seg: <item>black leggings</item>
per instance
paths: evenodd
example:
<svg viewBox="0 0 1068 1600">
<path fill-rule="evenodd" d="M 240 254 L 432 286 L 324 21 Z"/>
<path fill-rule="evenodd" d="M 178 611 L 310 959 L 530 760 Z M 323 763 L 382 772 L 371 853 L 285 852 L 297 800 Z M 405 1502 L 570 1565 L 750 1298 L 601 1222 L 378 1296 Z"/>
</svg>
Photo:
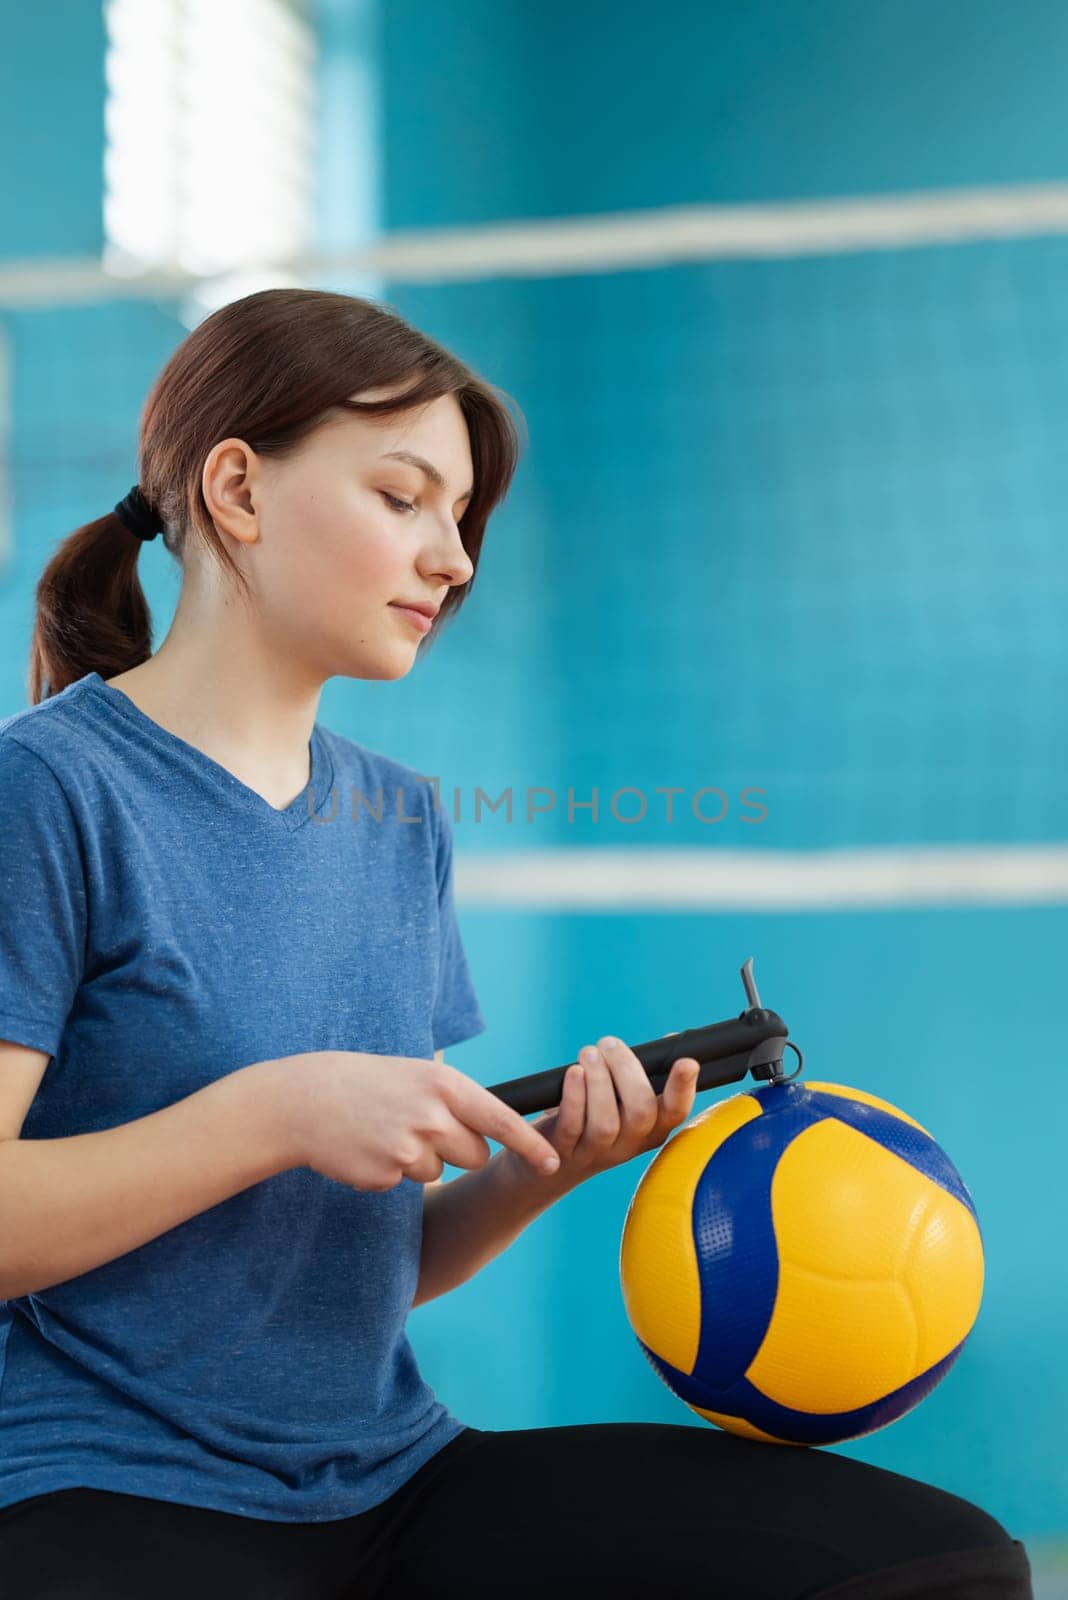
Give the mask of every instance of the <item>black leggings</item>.
<svg viewBox="0 0 1068 1600">
<path fill-rule="evenodd" d="M 699 1596 L 719 1600 L 1032 1600 L 1027 1552 L 995 1519 L 968 1501 L 917 1480 L 817 1448 L 767 1444 L 689 1425 L 625 1422 L 495 1431 L 470 1428 L 449 1442 L 388 1500 L 359 1515 L 326 1523 L 278 1522 L 103 1490 L 76 1488 L 42 1494 L 0 1511 L 0 1597 L 4 1600 L 158 1600 L 364 1600 L 374 1596 L 622 1597 Z"/>
</svg>

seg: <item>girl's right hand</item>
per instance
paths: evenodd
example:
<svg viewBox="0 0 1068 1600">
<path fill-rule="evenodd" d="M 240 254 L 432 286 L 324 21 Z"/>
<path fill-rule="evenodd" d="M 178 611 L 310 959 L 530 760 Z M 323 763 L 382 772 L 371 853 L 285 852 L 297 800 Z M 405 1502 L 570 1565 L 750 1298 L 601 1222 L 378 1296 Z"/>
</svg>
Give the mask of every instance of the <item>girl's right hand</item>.
<svg viewBox="0 0 1068 1600">
<path fill-rule="evenodd" d="M 442 1061 L 358 1052 L 304 1052 L 267 1063 L 279 1088 L 279 1110 L 285 1125 L 284 1137 L 293 1166 L 307 1165 L 317 1172 L 359 1190 L 385 1191 L 406 1177 L 427 1184 L 440 1177 L 445 1163 L 476 1170 L 491 1159 L 487 1135 L 516 1153 L 541 1174 L 556 1170 L 560 1161 L 552 1144 L 488 1089 Z"/>
</svg>

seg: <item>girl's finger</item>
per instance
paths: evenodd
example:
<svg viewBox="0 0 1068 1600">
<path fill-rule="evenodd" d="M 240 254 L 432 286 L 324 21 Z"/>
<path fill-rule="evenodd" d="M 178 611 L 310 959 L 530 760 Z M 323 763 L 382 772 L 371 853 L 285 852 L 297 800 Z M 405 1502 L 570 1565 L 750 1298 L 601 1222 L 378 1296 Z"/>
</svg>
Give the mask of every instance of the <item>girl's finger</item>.
<svg viewBox="0 0 1068 1600">
<path fill-rule="evenodd" d="M 586 1123 L 582 1143 L 601 1149 L 611 1146 L 617 1140 L 620 1130 L 620 1121 L 614 1082 L 600 1051 L 595 1046 L 586 1046 L 580 1053 L 580 1062 L 585 1067 L 586 1083 Z"/>
<path fill-rule="evenodd" d="M 560 1105 L 558 1109 L 553 1142 L 563 1160 L 573 1152 L 584 1130 L 587 1116 L 586 1099 L 586 1075 L 582 1065 L 573 1064 L 565 1074 Z"/>
<path fill-rule="evenodd" d="M 613 1036 L 605 1036 L 597 1043 L 612 1076 L 622 1109 L 622 1119 L 631 1131 L 644 1136 L 655 1126 L 660 1108 L 647 1073 L 635 1054 L 623 1041 Z"/>
<path fill-rule="evenodd" d="M 699 1065 L 694 1058 L 681 1058 L 674 1063 L 661 1096 L 664 1110 L 672 1122 L 683 1121 L 689 1114 L 694 1100 L 699 1072 Z"/>
</svg>

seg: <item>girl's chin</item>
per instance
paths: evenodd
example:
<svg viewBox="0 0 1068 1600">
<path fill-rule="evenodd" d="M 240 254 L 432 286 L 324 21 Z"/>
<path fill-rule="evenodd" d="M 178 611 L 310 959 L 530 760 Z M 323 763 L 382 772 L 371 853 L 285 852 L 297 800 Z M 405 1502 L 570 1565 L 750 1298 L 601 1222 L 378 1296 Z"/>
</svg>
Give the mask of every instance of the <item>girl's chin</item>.
<svg viewBox="0 0 1068 1600">
<path fill-rule="evenodd" d="M 386 681 L 397 679 L 406 675 L 410 672 L 417 658 L 417 651 L 414 647 L 394 645 L 377 653 L 374 659 L 367 658 L 365 670 L 359 675 Z"/>
</svg>

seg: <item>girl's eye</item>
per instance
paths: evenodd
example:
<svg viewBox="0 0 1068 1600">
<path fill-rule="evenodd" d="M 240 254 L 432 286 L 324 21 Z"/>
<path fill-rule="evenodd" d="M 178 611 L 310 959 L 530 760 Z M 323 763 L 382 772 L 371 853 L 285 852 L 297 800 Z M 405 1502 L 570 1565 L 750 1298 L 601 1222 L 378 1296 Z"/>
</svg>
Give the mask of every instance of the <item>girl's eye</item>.
<svg viewBox="0 0 1068 1600">
<path fill-rule="evenodd" d="M 400 499 L 384 491 L 380 491 L 387 502 L 395 511 L 402 512 L 413 511 L 415 508 L 414 504 Z"/>
</svg>

